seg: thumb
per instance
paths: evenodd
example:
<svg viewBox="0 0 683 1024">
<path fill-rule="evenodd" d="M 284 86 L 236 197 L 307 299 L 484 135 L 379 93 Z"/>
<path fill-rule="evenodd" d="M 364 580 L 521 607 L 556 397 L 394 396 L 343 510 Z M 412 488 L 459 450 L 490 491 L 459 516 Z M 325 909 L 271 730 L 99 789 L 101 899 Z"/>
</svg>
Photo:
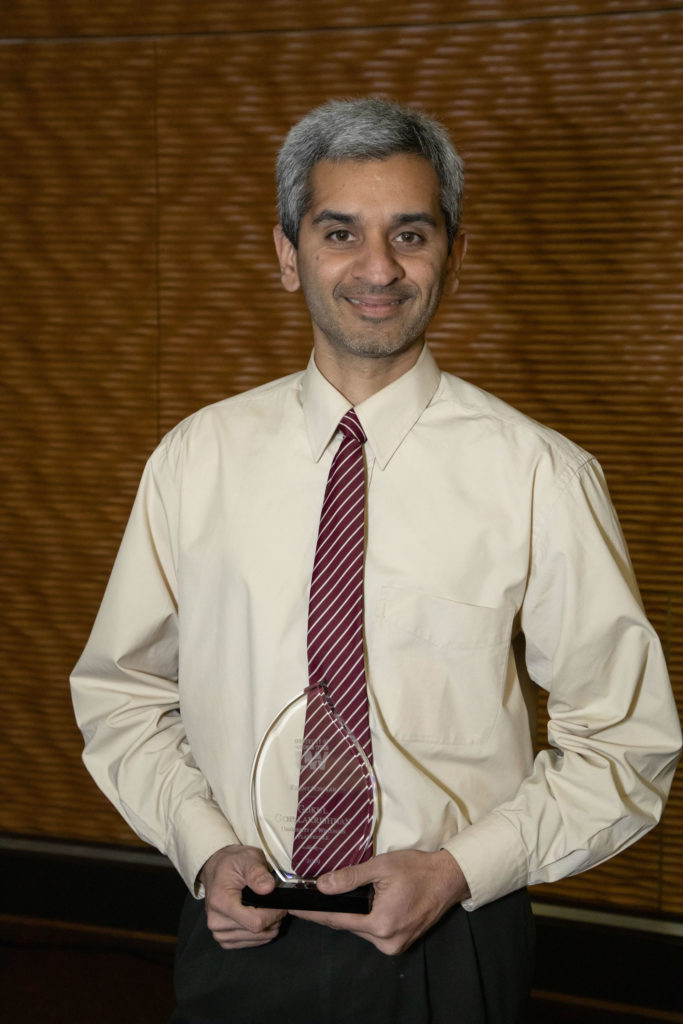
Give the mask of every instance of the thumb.
<svg viewBox="0 0 683 1024">
<path fill-rule="evenodd" d="M 340 868 L 322 875 L 317 880 L 318 887 L 322 892 L 331 894 L 348 892 L 373 880 L 373 871 L 371 867 L 371 861 L 360 864 Z"/>
<path fill-rule="evenodd" d="M 271 891 L 275 886 L 275 882 L 272 875 L 265 864 L 257 862 L 251 864 L 245 873 L 245 880 L 247 884 L 252 890 L 265 894 Z"/>
</svg>

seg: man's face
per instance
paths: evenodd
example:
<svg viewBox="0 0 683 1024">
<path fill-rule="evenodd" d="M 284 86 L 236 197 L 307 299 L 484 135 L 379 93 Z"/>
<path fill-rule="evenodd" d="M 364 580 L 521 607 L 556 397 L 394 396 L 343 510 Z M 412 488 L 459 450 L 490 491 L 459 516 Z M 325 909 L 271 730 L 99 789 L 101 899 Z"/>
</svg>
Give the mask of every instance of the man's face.
<svg viewBox="0 0 683 1024">
<path fill-rule="evenodd" d="M 283 285 L 292 292 L 301 286 L 312 320 L 316 347 L 328 347 L 344 354 L 370 359 L 396 355 L 423 343 L 425 329 L 437 310 L 445 286 L 455 285 L 464 247 L 458 238 L 449 255 L 446 227 L 440 207 L 438 178 L 432 166 L 419 155 L 401 154 L 383 160 L 331 162 L 322 160 L 312 171 L 312 204 L 301 223 L 297 250 L 276 229 L 276 242 L 283 272 Z"/>
</svg>

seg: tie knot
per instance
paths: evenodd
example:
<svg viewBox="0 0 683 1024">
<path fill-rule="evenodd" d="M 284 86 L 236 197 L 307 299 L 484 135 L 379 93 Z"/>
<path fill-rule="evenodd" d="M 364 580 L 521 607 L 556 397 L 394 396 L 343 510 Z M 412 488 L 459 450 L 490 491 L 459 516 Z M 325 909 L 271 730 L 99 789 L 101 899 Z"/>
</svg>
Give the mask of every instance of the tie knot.
<svg viewBox="0 0 683 1024">
<path fill-rule="evenodd" d="M 361 444 L 366 441 L 366 436 L 355 411 L 352 407 L 342 418 L 339 424 L 339 428 L 342 432 L 345 438 L 353 438 Z"/>
</svg>

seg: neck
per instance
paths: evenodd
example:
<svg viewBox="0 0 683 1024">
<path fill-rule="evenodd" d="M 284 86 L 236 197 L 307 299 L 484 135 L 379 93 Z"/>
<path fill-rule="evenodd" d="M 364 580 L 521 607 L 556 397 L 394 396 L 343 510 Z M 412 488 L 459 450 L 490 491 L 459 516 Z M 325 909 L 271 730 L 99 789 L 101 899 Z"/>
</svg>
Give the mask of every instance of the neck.
<svg viewBox="0 0 683 1024">
<path fill-rule="evenodd" d="M 346 353 L 341 353 L 326 346 L 315 344 L 314 351 L 316 365 L 325 378 L 354 406 L 359 404 L 403 375 L 415 365 L 423 348 L 423 342 L 395 355 L 372 358 Z"/>
</svg>

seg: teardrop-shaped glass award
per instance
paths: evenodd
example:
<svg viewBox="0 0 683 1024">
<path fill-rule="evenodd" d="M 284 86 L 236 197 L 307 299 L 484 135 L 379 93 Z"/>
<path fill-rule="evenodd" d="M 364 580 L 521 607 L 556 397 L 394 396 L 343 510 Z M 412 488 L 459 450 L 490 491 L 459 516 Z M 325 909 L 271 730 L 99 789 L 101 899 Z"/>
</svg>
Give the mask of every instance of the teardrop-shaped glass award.
<svg viewBox="0 0 683 1024">
<path fill-rule="evenodd" d="M 333 896 L 318 892 L 314 877 L 300 877 L 292 866 L 295 844 L 316 852 L 312 862 L 320 867 L 316 874 L 360 862 L 371 843 L 378 815 L 377 782 L 373 768 L 363 749 L 332 705 L 324 683 L 317 687 L 309 687 L 287 703 L 275 718 L 262 739 L 255 756 L 251 776 L 251 809 L 263 850 L 276 876 L 276 889 L 263 897 L 245 888 L 242 901 L 250 905 L 360 913 L 369 913 L 372 900 L 372 886 Z M 316 702 L 316 714 L 323 719 L 323 728 L 314 742 L 304 741 L 307 708 L 312 700 Z"/>
</svg>

